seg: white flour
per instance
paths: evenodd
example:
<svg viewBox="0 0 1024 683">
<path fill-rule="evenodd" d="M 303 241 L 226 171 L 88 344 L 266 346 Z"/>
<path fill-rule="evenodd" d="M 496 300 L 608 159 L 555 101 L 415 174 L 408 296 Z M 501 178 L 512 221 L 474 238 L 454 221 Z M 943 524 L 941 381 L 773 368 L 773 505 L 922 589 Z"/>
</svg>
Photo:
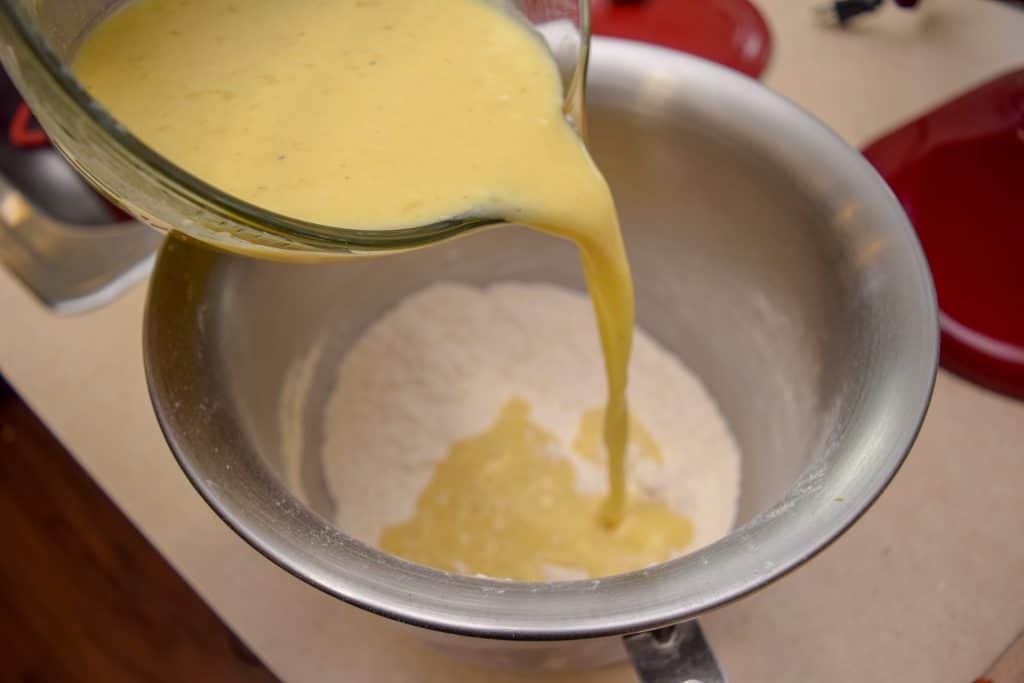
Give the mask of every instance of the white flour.
<svg viewBox="0 0 1024 683">
<path fill-rule="evenodd" d="M 412 517 L 418 497 L 454 441 L 483 432 L 495 421 L 504 403 L 514 395 L 531 403 L 533 420 L 558 437 L 563 445 L 559 455 L 573 460 L 581 490 L 604 492 L 607 475 L 604 467 L 579 458 L 570 448 L 584 411 L 603 405 L 605 390 L 602 356 L 590 301 L 581 293 L 550 285 L 505 283 L 483 289 L 459 284 L 435 284 L 408 297 L 374 323 L 346 355 L 325 414 L 324 472 L 337 505 L 337 525 L 348 533 L 374 546 L 384 528 Z M 716 406 L 698 379 L 642 330 L 637 330 L 632 360 L 629 390 L 630 408 L 662 448 L 664 464 L 648 458 L 630 458 L 627 466 L 633 494 L 660 500 L 692 521 L 696 534 L 689 552 L 726 534 L 733 524 L 739 484 L 739 451 Z"/>
</svg>

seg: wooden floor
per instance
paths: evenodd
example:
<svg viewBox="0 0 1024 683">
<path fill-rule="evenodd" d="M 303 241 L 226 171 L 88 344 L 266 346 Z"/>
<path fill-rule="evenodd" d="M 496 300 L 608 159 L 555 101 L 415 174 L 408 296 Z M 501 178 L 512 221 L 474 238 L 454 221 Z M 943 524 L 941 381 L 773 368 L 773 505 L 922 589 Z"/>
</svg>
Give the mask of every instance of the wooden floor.
<svg viewBox="0 0 1024 683">
<path fill-rule="evenodd" d="M 0 568 L 0 683 L 12 683 L 210 681 L 222 683 L 277 681 L 276 677 L 256 659 L 128 521 L 0 377 L 0 539 L 4 545 Z"/>
</svg>

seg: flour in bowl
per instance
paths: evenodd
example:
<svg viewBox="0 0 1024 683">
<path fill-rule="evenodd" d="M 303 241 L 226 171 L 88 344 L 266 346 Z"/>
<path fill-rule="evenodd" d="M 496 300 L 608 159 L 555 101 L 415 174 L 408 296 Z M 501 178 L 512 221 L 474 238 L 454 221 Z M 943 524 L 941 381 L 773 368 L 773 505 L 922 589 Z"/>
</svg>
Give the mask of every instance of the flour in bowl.
<svg viewBox="0 0 1024 683">
<path fill-rule="evenodd" d="M 607 491 L 607 469 L 596 454 L 601 441 L 585 427 L 600 424 L 597 413 L 605 398 L 603 363 L 591 302 L 583 293 L 547 284 L 503 283 L 484 288 L 443 282 L 410 295 L 369 327 L 344 358 L 325 413 L 324 472 L 336 505 L 336 523 L 342 530 L 375 547 L 404 528 L 405 536 L 437 532 L 439 526 L 408 527 L 429 495 L 447 500 L 449 492 L 438 493 L 439 471 L 452 467 L 453 444 L 477 444 L 516 405 L 528 414 L 532 440 L 543 439 L 543 458 L 571 464 L 572 493 L 597 499 Z M 637 505 L 660 505 L 686 519 L 692 528 L 684 547 L 673 547 L 670 556 L 686 554 L 726 534 L 734 522 L 739 485 L 739 450 L 713 400 L 696 377 L 646 333 L 637 330 L 630 369 L 629 400 L 634 423 L 628 454 L 630 493 Z M 476 536 L 461 534 L 461 543 L 501 548 L 505 520 L 494 519 L 495 532 Z M 572 563 L 546 562 L 542 578 L 553 580 L 587 575 Z M 541 497 L 531 503 L 543 524 L 543 506 L 554 502 Z M 619 565 L 612 564 L 589 572 L 614 572 Z M 450 566 L 461 571 L 464 564 L 454 559 Z M 465 495 L 465 487 L 453 489 L 451 495 Z M 489 481 L 477 471 L 474 482 Z"/>
</svg>

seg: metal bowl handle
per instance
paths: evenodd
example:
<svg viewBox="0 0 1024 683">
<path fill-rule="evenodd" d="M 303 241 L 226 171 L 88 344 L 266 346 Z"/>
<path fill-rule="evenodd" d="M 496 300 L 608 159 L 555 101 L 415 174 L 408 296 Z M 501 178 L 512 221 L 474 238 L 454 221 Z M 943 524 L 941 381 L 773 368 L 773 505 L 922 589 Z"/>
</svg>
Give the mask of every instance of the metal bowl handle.
<svg viewBox="0 0 1024 683">
<path fill-rule="evenodd" d="M 625 645 L 640 680 L 644 683 L 726 683 L 726 679 L 697 621 L 693 620 L 680 624 L 624 637 Z"/>
</svg>

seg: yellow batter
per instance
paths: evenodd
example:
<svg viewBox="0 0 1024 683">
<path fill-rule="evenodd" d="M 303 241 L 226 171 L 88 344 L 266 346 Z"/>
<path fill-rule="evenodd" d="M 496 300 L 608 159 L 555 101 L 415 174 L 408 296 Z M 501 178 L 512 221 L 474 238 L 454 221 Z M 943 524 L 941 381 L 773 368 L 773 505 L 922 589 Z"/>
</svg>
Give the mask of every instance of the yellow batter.
<svg viewBox="0 0 1024 683">
<path fill-rule="evenodd" d="M 693 532 L 690 524 L 661 505 L 632 499 L 623 522 L 610 532 L 599 520 L 600 497 L 578 493 L 572 464 L 565 458 L 550 455 L 557 439 L 530 420 L 530 405 L 515 397 L 506 404 L 496 423 L 485 433 L 454 444 L 417 503 L 417 514 L 412 520 L 385 530 L 380 539 L 380 548 L 399 556 L 437 568 L 528 581 L 545 581 L 554 571 L 568 569 L 593 577 L 632 571 L 669 558 L 692 541 Z M 511 516 L 507 508 L 510 499 L 524 502 Z M 581 442 L 588 440 L 586 423 L 582 424 Z M 649 457 L 659 457 L 653 452 L 641 449 Z"/>
<path fill-rule="evenodd" d="M 562 111 L 562 89 L 556 66 L 541 39 L 494 2 L 472 0 L 138 0 L 110 17 L 89 36 L 76 57 L 75 72 L 92 94 L 142 140 L 191 173 L 235 196 L 277 212 L 331 226 L 380 230 L 417 226 L 460 215 L 498 216 L 574 241 L 579 247 L 605 353 L 608 393 L 603 430 L 609 468 L 609 495 L 602 515 L 610 528 L 622 521 L 626 495 L 624 455 L 627 436 L 626 384 L 633 323 L 632 283 L 610 191 Z M 576 544 L 580 567 L 597 568 L 606 549 L 595 540 L 591 545 Z M 534 503 L 508 489 L 509 516 L 529 512 Z M 527 554 L 550 541 L 505 540 L 511 554 Z M 650 519 L 643 533 L 662 534 Z"/>
</svg>

